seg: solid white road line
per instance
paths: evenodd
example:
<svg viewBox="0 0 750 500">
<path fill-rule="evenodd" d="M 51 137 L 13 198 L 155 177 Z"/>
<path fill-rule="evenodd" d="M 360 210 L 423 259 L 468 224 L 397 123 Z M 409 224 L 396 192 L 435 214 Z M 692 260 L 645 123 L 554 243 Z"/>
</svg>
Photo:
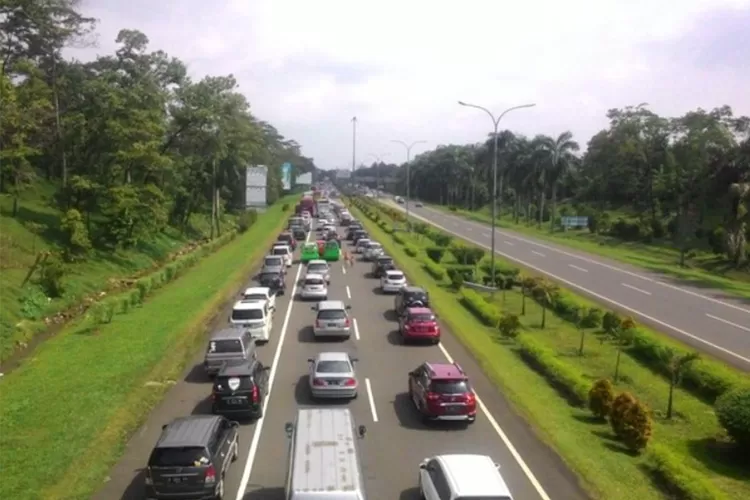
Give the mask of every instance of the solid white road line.
<svg viewBox="0 0 750 500">
<path fill-rule="evenodd" d="M 532 250 L 532 252 L 530 253 L 537 255 L 541 257 L 545 257 L 545 254 L 542 253 L 537 251 Z"/>
<path fill-rule="evenodd" d="M 504 243 L 510 246 L 514 246 L 514 243 L 508 241 L 504 241 Z"/>
<path fill-rule="evenodd" d="M 496 420 L 491 414 L 479 395 L 475 391 L 475 397 L 478 405 L 483 414 L 500 438 L 531 484 L 543 500 L 551 500 L 537 479 L 529 467 L 525 462 L 517 450 Z M 454 360 L 442 343 L 436 344 L 449 363 L 454 363 Z"/>
<path fill-rule="evenodd" d="M 356 340 L 360 340 L 360 335 L 358 327 L 358 323 L 356 319 L 357 318 L 353 319 L 353 322 L 355 337 Z"/>
<path fill-rule="evenodd" d="M 370 378 L 366 378 L 365 381 L 366 389 L 372 416 L 374 422 L 377 423 L 378 421 L 378 417 L 374 400 L 373 392 L 371 386 Z"/>
<path fill-rule="evenodd" d="M 348 299 L 351 299 L 351 293 L 350 288 L 347 284 L 346 288 L 346 292 Z"/>
<path fill-rule="evenodd" d="M 482 233 L 483 236 L 488 238 L 490 237 L 490 233 Z"/>
<path fill-rule="evenodd" d="M 738 324 L 710 314 L 706 313 L 706 316 L 713 319 L 724 323 L 734 327 L 745 331 L 750 332 L 750 328 L 743 326 Z"/>
<path fill-rule="evenodd" d="M 600 294 L 571 281 L 561 277 L 523 260 L 496 249 L 496 253 L 510 260 L 518 263 L 530 269 L 546 275 L 559 282 L 576 289 L 580 290 L 589 295 L 598 299 L 609 303 L 622 309 L 639 316 L 679 334 L 717 350 L 744 362 L 750 364 L 750 359 L 718 345 L 692 334 L 688 332 L 622 303 Z M 487 249 L 490 249 L 489 245 L 474 240 L 458 234 L 428 219 L 419 217 L 424 221 L 446 232 Z M 655 280 L 648 280 L 657 283 L 661 283 Z M 635 276 L 639 276 L 634 273 L 630 273 Z"/>
<path fill-rule="evenodd" d="M 579 271 L 584 272 L 588 272 L 588 270 L 584 268 L 572 264 L 568 264 L 568 266 Z"/>
<path fill-rule="evenodd" d="M 281 356 L 282 350 L 288 329 L 290 319 L 294 304 L 298 284 L 304 266 L 300 263 L 297 271 L 281 331 L 279 338 L 279 342 L 273 358 L 269 375 L 268 386 L 268 392 L 263 404 L 263 417 L 257 420 L 252 440 L 248 452 L 243 473 L 236 497 L 237 500 L 242 500 L 250 478 L 262 431 L 266 412 L 272 394 L 273 386 Z M 307 242 L 311 233 L 308 233 Z"/>
<path fill-rule="evenodd" d="M 346 272 L 346 263 L 344 263 L 342 267 L 342 272 L 345 276 Z"/>
<path fill-rule="evenodd" d="M 652 295 L 652 293 L 650 292 L 625 283 L 621 283 L 622 285 L 623 286 L 628 288 L 646 295 Z"/>
</svg>

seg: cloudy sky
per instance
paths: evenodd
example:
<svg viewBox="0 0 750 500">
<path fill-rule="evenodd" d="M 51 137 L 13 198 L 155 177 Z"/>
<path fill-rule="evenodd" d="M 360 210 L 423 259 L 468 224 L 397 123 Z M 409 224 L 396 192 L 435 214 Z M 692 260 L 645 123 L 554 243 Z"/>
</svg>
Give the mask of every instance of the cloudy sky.
<svg viewBox="0 0 750 500">
<path fill-rule="evenodd" d="M 606 109 L 648 102 L 654 112 L 674 116 L 695 108 L 731 105 L 737 114 L 750 114 L 750 0 L 525 0 L 519 3 L 500 0 L 348 0 L 84 0 L 83 12 L 100 20 L 98 48 L 71 54 L 83 59 L 114 51 L 116 34 L 121 28 L 139 29 L 149 36 L 153 49 L 161 49 L 187 62 L 192 77 L 234 73 L 257 115 L 275 125 L 285 136 L 297 140 L 320 168 L 352 167 L 352 116 L 358 116 L 357 163 L 373 161 L 369 154 L 388 154 L 388 160 L 404 161 L 405 150 L 390 140 L 425 140 L 430 148 L 443 144 L 482 141 L 492 126 L 484 113 L 456 105 L 459 99 L 500 111 L 515 104 L 536 103 L 536 107 L 507 114 L 500 127 L 530 135 L 571 130 L 582 145 L 607 124 Z"/>
</svg>

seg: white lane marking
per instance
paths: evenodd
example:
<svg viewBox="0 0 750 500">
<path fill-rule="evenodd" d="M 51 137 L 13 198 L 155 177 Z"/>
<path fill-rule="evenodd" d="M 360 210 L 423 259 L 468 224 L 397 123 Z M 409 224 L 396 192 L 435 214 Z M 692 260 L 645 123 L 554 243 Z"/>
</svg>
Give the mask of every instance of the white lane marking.
<svg viewBox="0 0 750 500">
<path fill-rule="evenodd" d="M 298 263 L 298 268 L 290 298 L 279 338 L 279 343 L 277 347 L 273 358 L 269 375 L 268 386 L 268 392 L 263 404 L 263 417 L 257 420 L 252 440 L 248 452 L 240 484 L 237 493 L 236 500 L 242 500 L 245 496 L 245 492 L 250 478 L 262 431 L 266 412 L 272 393 L 274 383 L 291 315 L 295 302 L 294 297 L 296 296 L 297 286 L 304 266 Z M 305 241 L 309 241 L 310 233 Z"/>
<path fill-rule="evenodd" d="M 584 272 L 588 272 L 588 270 L 584 268 L 572 264 L 568 264 L 568 266 L 579 271 Z"/>
<path fill-rule="evenodd" d="M 531 484 L 543 500 L 551 500 L 545 491 L 529 467 L 525 462 L 517 450 L 484 403 L 478 394 L 475 392 L 475 398 L 484 416 L 498 435 L 521 469 Z M 455 362 L 442 343 L 436 344 L 450 364 Z"/>
<path fill-rule="evenodd" d="M 346 288 L 346 292 L 348 299 L 351 299 L 351 293 L 350 288 L 347 284 Z"/>
<path fill-rule="evenodd" d="M 585 262 L 603 267 L 613 271 L 619 272 L 642 280 L 660 285 L 692 296 L 748 314 L 750 314 L 750 309 L 746 308 L 727 302 L 675 285 L 634 272 L 581 255 L 565 251 L 561 249 L 512 234 L 498 231 L 498 233 L 513 239 L 532 245 L 562 254 Z M 483 227 L 487 225 L 467 220 L 467 222 L 479 225 Z M 434 213 L 440 213 L 433 209 L 427 209 Z"/>
<path fill-rule="evenodd" d="M 344 265 L 342 267 L 342 272 L 345 276 L 346 272 L 346 265 L 344 262 Z"/>
<path fill-rule="evenodd" d="M 641 289 L 626 283 L 621 283 L 622 285 L 623 286 L 628 288 L 646 295 L 652 295 L 652 293 L 648 291 Z"/>
<path fill-rule="evenodd" d="M 377 423 L 378 422 L 378 418 L 372 389 L 370 379 L 366 377 L 365 382 L 366 388 L 373 421 Z"/>
<path fill-rule="evenodd" d="M 530 253 L 537 255 L 541 257 L 545 257 L 545 254 L 542 253 L 537 251 L 532 250 L 532 252 Z"/>
<path fill-rule="evenodd" d="M 482 233 L 483 236 L 488 238 L 490 237 L 490 233 Z"/>
<path fill-rule="evenodd" d="M 358 327 L 358 323 L 356 319 L 356 317 L 353 321 L 353 322 L 355 337 L 356 340 L 360 340 L 360 335 Z"/>
<path fill-rule="evenodd" d="M 470 231 L 474 230 L 470 227 L 465 228 L 469 231 Z"/>
<path fill-rule="evenodd" d="M 744 362 L 750 364 L 750 359 L 704 339 L 647 314 L 595 292 L 587 288 L 565 279 L 525 261 L 500 251 L 496 249 L 496 253 L 504 257 L 509 260 L 516 262 L 528 268 L 548 276 L 555 280 L 568 286 L 582 291 L 589 295 L 598 299 L 609 303 L 619 308 L 637 315 L 663 327 L 667 328 L 679 334 L 717 350 Z M 475 244 L 484 248 L 489 249 L 488 245 L 458 234 L 426 218 L 421 218 L 426 222 L 455 236 Z"/>
<path fill-rule="evenodd" d="M 724 323 L 734 327 L 745 331 L 750 332 L 750 328 L 741 325 L 713 315 L 711 314 L 706 313 L 706 316 L 713 319 Z"/>
<path fill-rule="evenodd" d="M 504 241 L 504 243 L 510 246 L 514 246 L 514 243 L 508 241 Z"/>
</svg>

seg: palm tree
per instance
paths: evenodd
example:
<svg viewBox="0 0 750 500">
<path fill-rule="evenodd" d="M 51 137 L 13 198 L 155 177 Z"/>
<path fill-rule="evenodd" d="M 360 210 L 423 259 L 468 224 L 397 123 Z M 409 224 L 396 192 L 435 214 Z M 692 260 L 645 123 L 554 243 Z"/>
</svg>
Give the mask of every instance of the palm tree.
<svg viewBox="0 0 750 500">
<path fill-rule="evenodd" d="M 670 376 L 670 381 L 668 403 L 666 418 L 671 420 L 673 411 L 673 396 L 675 387 L 680 383 L 685 369 L 694 361 L 700 358 L 699 353 L 689 353 L 680 355 L 673 349 L 669 349 L 667 352 L 669 360 L 668 364 L 668 368 Z"/>
<path fill-rule="evenodd" d="M 543 330 L 546 326 L 546 312 L 548 308 L 552 306 L 557 288 L 555 284 L 545 279 L 537 281 L 534 292 L 542 308 L 542 318 L 540 326 Z"/>
<path fill-rule="evenodd" d="M 543 142 L 543 147 L 549 156 L 548 161 L 549 173 L 547 179 L 550 185 L 551 190 L 550 232 L 554 232 L 556 219 L 557 188 L 572 164 L 575 160 L 574 152 L 580 149 L 579 144 L 572 140 L 573 135 L 569 130 L 561 134 L 555 139 L 548 137 L 544 137 Z"/>
</svg>

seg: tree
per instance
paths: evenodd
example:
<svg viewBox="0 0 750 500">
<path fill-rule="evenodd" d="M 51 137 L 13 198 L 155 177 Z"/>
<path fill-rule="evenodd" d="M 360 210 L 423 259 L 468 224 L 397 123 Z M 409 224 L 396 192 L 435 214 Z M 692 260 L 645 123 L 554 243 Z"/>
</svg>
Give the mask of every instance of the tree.
<svg viewBox="0 0 750 500">
<path fill-rule="evenodd" d="M 669 392 L 666 419 L 672 419 L 674 390 L 680 383 L 685 369 L 693 362 L 699 359 L 700 355 L 696 352 L 692 353 L 682 354 L 671 348 L 668 348 L 667 353 L 668 361 L 667 365 L 669 372 Z"/>
<path fill-rule="evenodd" d="M 536 282 L 535 288 L 533 292 L 542 309 L 542 317 L 540 326 L 543 330 L 546 326 L 546 315 L 547 309 L 553 305 L 558 288 L 555 284 L 545 279 L 541 279 Z"/>
<path fill-rule="evenodd" d="M 551 188 L 550 232 L 555 231 L 556 219 L 556 213 L 557 195 L 558 187 L 571 166 L 575 161 L 574 152 L 579 150 L 579 144 L 572 139 L 573 136 L 571 132 L 567 131 L 559 135 L 557 138 L 545 137 L 542 142 L 541 146 L 544 150 L 544 154 L 548 155 L 549 174 L 549 180 Z"/>
<path fill-rule="evenodd" d="M 591 411 L 596 417 L 604 420 L 610 415 L 615 397 L 613 384 L 607 379 L 599 379 L 594 383 L 589 392 L 589 399 L 588 404 Z"/>
<path fill-rule="evenodd" d="M 535 277 L 527 276 L 521 276 L 520 281 L 521 285 L 522 299 L 522 307 L 521 314 L 522 316 L 526 314 L 526 299 L 529 294 L 533 293 L 533 291 L 537 286 L 538 281 Z"/>
</svg>

